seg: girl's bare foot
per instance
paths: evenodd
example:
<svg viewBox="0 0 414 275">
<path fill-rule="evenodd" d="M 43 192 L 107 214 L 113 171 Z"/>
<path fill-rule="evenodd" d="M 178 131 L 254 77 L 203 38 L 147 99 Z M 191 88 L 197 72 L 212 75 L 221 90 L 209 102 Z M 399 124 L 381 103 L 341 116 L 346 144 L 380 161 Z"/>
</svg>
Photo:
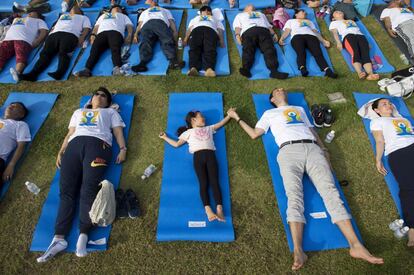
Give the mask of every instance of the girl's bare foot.
<svg viewBox="0 0 414 275">
<path fill-rule="evenodd" d="M 223 212 L 223 208 L 222 205 L 217 205 L 217 217 L 218 221 L 223 222 L 225 222 L 225 217 Z"/>
<path fill-rule="evenodd" d="M 360 242 L 359 244 L 352 246 L 351 247 L 349 252 L 351 257 L 364 260 L 372 264 L 383 264 L 384 262 L 382 258 L 380 258 L 373 256 Z"/>
<path fill-rule="evenodd" d="M 211 207 L 207 205 L 206 207 L 205 205 L 205 211 L 209 221 L 210 221 L 210 222 L 215 220 L 218 219 L 217 215 L 212 211 Z"/>
<path fill-rule="evenodd" d="M 303 267 L 306 262 L 308 258 L 306 254 L 302 251 L 304 250 L 295 250 L 293 254 L 294 262 L 292 266 L 292 270 L 294 271 L 298 270 Z"/>
<path fill-rule="evenodd" d="M 407 246 L 410 247 L 414 247 L 414 228 L 410 228 L 410 230 L 408 232 L 408 241 Z"/>
</svg>

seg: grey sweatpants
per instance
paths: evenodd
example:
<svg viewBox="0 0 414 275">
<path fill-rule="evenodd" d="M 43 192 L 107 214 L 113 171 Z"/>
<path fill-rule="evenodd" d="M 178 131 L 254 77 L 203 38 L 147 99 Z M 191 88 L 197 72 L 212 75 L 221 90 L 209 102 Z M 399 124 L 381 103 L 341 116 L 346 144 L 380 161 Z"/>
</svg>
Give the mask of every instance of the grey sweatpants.
<svg viewBox="0 0 414 275">
<path fill-rule="evenodd" d="M 282 147 L 279 152 L 277 158 L 287 198 L 287 222 L 297 222 L 306 223 L 304 212 L 303 185 L 302 181 L 304 173 L 306 172 L 315 186 L 322 198 L 333 223 L 344 220 L 351 219 L 351 215 L 347 211 L 344 206 L 334 182 L 330 166 L 319 146 L 315 144 L 293 144 Z"/>
<path fill-rule="evenodd" d="M 411 19 L 404 22 L 400 24 L 396 27 L 396 31 L 398 35 L 402 38 L 407 46 L 408 50 L 409 53 L 412 58 L 414 58 L 414 20 Z"/>
</svg>

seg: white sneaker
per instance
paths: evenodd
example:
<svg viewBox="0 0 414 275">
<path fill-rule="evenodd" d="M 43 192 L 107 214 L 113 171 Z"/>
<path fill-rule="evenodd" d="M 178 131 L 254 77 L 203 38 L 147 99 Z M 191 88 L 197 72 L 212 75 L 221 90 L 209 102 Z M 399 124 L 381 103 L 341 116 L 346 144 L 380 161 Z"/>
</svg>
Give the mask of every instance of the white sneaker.
<svg viewBox="0 0 414 275">
<path fill-rule="evenodd" d="M 68 3 L 64 1 L 62 1 L 61 5 L 61 9 L 62 13 L 67 12 L 69 8 Z"/>
<path fill-rule="evenodd" d="M 18 72 L 13 68 L 10 68 L 10 74 L 11 74 L 13 79 L 16 83 L 19 82 L 20 79 L 19 76 Z"/>
</svg>

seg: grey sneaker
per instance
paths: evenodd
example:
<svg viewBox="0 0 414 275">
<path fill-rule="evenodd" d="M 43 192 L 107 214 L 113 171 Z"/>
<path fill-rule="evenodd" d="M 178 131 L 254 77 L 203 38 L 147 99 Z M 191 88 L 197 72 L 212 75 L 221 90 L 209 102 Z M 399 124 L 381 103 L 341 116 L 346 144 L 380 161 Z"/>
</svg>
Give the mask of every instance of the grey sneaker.
<svg viewBox="0 0 414 275">
<path fill-rule="evenodd" d="M 121 67 L 117 66 L 115 66 L 112 71 L 112 75 L 114 76 L 118 76 L 123 75 L 122 70 L 121 72 Z"/>
</svg>

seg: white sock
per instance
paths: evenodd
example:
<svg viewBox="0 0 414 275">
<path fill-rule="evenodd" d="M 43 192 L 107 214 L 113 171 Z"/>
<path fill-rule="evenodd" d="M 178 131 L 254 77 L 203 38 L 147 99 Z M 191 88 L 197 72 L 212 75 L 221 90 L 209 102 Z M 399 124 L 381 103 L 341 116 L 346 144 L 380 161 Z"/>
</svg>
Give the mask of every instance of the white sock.
<svg viewBox="0 0 414 275">
<path fill-rule="evenodd" d="M 80 257 L 84 257 L 87 255 L 87 251 L 86 248 L 88 239 L 88 235 L 84 233 L 81 233 L 79 236 L 76 247 L 76 256 Z"/>
<path fill-rule="evenodd" d="M 51 243 L 46 251 L 41 257 L 37 258 L 37 262 L 40 263 L 41 263 L 45 262 L 51 259 L 57 254 L 62 251 L 66 249 L 68 245 L 67 241 L 62 238 L 58 238 L 54 237 Z"/>
</svg>

